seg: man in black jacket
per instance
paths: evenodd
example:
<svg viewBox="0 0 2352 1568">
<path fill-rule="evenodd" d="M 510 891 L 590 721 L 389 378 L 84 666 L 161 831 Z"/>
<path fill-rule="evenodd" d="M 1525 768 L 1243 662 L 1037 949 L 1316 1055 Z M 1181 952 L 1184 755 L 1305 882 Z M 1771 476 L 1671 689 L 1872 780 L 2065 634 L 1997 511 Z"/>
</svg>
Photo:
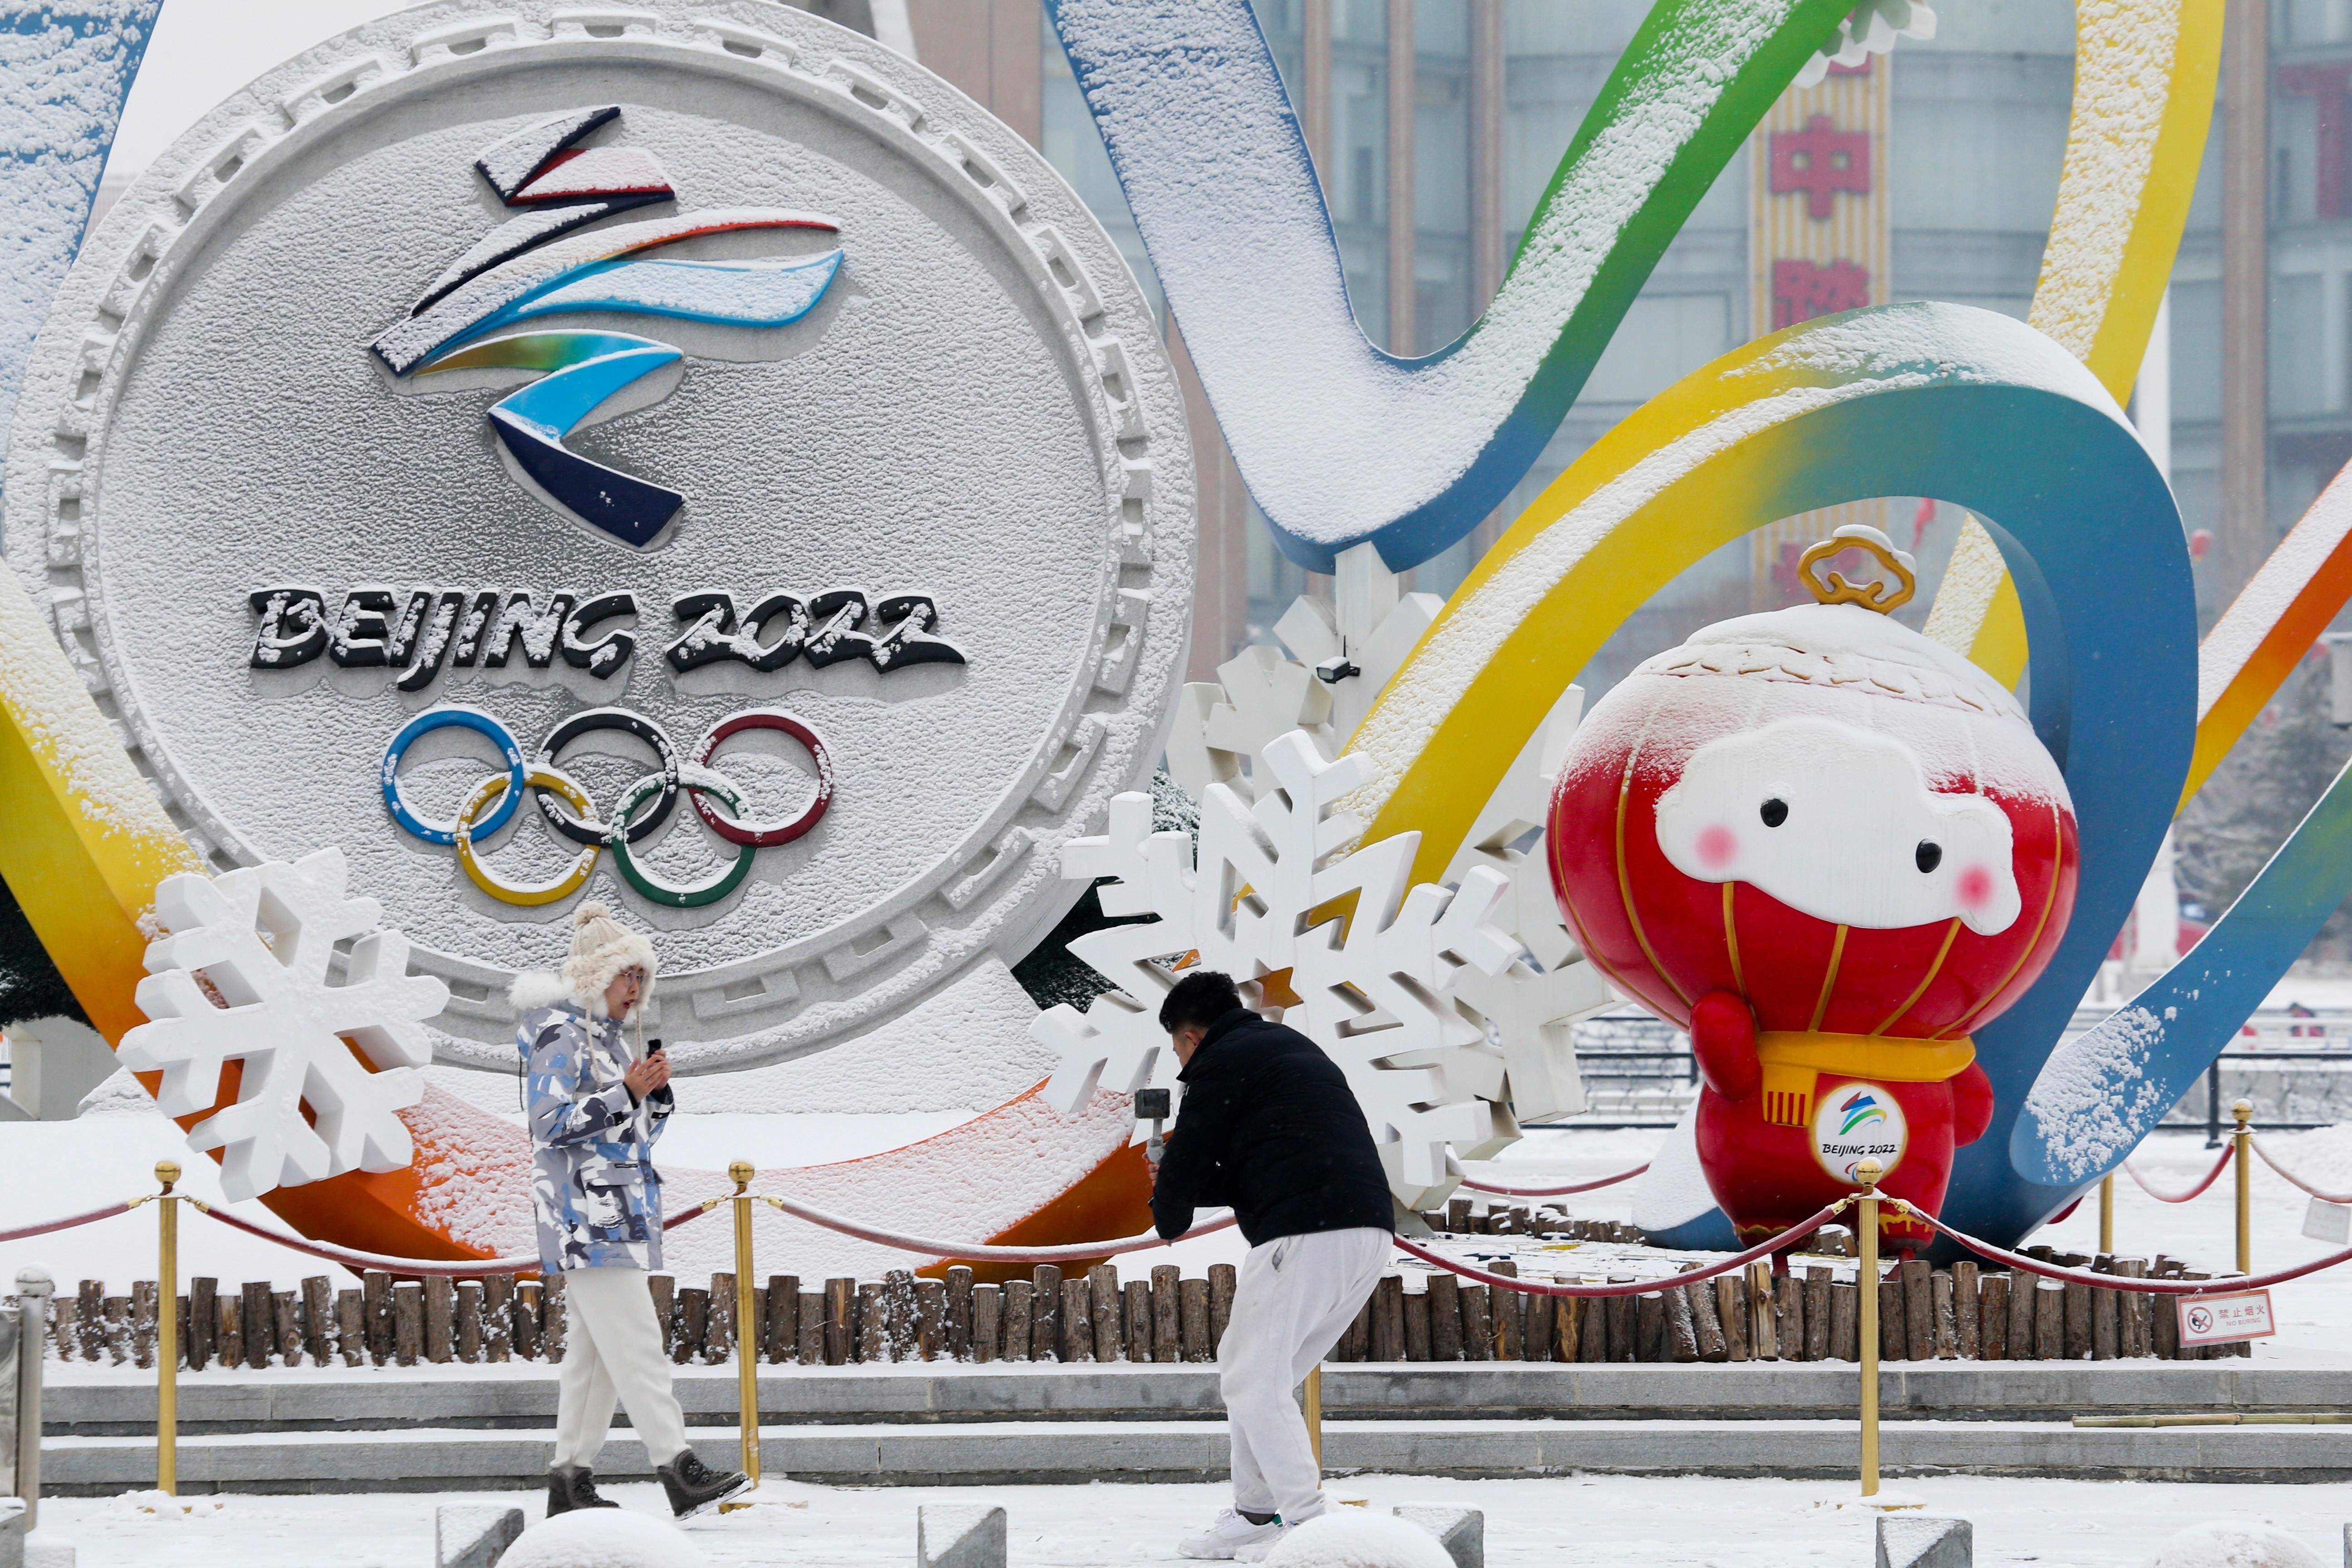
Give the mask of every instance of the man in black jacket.
<svg viewBox="0 0 2352 1568">
<path fill-rule="evenodd" d="M 1154 1181 L 1153 1213 L 1159 1233 L 1172 1239 L 1190 1228 L 1197 1205 L 1230 1206 L 1251 1248 L 1241 1267 L 1228 1327 L 1218 1347 L 1221 1385 L 1229 1417 L 1234 1501 L 1207 1531 L 1180 1543 L 1185 1557 L 1257 1561 L 1289 1530 L 1326 1510 L 1318 1468 L 1293 1390 L 1331 1349 L 1370 1296 L 1391 1255 L 1393 1209 L 1386 1177 L 1370 1128 L 1340 1069 L 1306 1037 L 1247 1010 L 1227 974 L 1201 971 L 1181 979 L 1161 1005 L 1160 1022 L 1171 1034 L 1185 1092 Z"/>
</svg>

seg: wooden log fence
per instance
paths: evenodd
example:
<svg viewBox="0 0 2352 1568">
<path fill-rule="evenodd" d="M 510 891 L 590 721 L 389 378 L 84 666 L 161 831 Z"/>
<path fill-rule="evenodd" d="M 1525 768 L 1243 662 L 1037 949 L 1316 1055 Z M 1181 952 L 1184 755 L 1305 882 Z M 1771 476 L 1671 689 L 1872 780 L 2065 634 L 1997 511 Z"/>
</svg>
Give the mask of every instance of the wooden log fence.
<svg viewBox="0 0 2352 1568">
<path fill-rule="evenodd" d="M 1228 1264 L 1189 1278 L 1169 1264 L 1123 1281 L 1108 1264 L 1072 1276 L 1045 1264 L 1028 1279 L 982 1285 L 961 1266 L 937 1280 L 894 1269 L 879 1281 L 773 1276 L 754 1289 L 751 1325 L 736 1324 L 733 1275 L 714 1275 L 708 1287 L 650 1277 L 668 1353 L 677 1364 L 729 1363 L 742 1343 L 772 1365 L 926 1361 L 1201 1363 L 1213 1361 L 1238 1280 Z M 1333 1363 L 1463 1361 L 1719 1363 L 1859 1360 L 1857 1285 L 1816 1263 L 1777 1276 L 1760 1262 L 1743 1272 L 1609 1299 L 1550 1299 L 1417 1269 L 1386 1275 L 1328 1357 Z M 561 1279 L 402 1280 L 371 1271 L 358 1289 L 335 1289 L 322 1274 L 288 1289 L 194 1277 L 175 1304 L 182 1363 L 187 1371 L 562 1360 L 566 1339 Z M 1942 1270 L 1915 1259 L 1891 1267 L 1879 1286 L 1884 1361 L 2207 1359 L 2251 1354 L 2249 1344 L 2182 1348 L 2171 1301 L 1962 1262 Z M 161 1304 L 152 1280 L 117 1295 L 101 1280 L 52 1298 L 48 1354 L 62 1360 L 152 1368 Z M 2064 1254 L 2042 1246 L 2022 1249 L 2040 1261 L 2128 1278 L 2207 1279 L 2179 1261 Z"/>
</svg>

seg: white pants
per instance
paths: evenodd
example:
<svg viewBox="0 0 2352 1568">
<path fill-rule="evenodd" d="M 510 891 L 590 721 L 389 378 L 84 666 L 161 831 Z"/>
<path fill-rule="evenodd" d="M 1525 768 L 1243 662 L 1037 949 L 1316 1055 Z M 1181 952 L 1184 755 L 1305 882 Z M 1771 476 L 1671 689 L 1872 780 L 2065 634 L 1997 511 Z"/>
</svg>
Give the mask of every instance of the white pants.
<svg viewBox="0 0 2352 1568">
<path fill-rule="evenodd" d="M 652 1465 L 670 1464 L 687 1446 L 681 1409 L 671 1389 L 671 1364 L 666 1354 L 645 1270 L 621 1266 L 569 1270 L 563 1275 L 568 1335 L 561 1369 L 554 1466 L 593 1467 L 607 1436 L 617 1398 L 625 1406 Z"/>
<path fill-rule="evenodd" d="M 1234 1508 L 1244 1514 L 1278 1513 L 1286 1522 L 1301 1522 L 1325 1511 L 1318 1470 L 1295 1390 L 1340 1338 L 1376 1287 L 1392 1250 L 1389 1232 L 1367 1227 L 1282 1237 L 1250 1249 L 1241 1267 L 1229 1323 L 1217 1349 L 1222 1391 L 1228 1412 Z"/>
</svg>

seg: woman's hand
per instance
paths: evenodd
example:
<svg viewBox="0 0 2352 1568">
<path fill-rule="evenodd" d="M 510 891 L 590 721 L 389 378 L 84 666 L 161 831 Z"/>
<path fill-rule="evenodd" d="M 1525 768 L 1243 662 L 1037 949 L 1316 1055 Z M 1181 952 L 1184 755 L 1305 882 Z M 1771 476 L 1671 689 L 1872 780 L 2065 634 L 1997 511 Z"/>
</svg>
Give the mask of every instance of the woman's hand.
<svg viewBox="0 0 2352 1568">
<path fill-rule="evenodd" d="M 656 1052 L 633 1064 L 625 1074 L 624 1080 L 632 1096 L 633 1101 L 641 1102 L 649 1095 L 669 1084 L 671 1070 L 665 1052 Z"/>
</svg>

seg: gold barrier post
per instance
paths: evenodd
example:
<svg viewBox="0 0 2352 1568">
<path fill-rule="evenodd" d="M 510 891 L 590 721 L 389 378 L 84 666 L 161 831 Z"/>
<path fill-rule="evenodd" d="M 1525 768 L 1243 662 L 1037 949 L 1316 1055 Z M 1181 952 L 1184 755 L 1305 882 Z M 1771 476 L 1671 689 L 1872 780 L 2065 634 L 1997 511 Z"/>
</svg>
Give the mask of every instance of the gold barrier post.
<svg viewBox="0 0 2352 1568">
<path fill-rule="evenodd" d="M 2101 1180 L 2099 1190 L 2099 1231 L 2098 1252 L 2112 1256 L 2115 1250 L 2114 1236 L 2115 1206 L 2115 1175 L 2111 1173 Z"/>
<path fill-rule="evenodd" d="M 2236 1193 L 2236 1268 L 2242 1275 L 2252 1276 L 2251 1215 L 2251 1165 L 2252 1154 L 2250 1120 L 2253 1108 L 2249 1100 L 2241 1099 L 2232 1103 L 2231 1111 L 2236 1126 L 2233 1137 Z"/>
<path fill-rule="evenodd" d="M 161 1186 L 157 1316 L 158 1331 L 157 1489 L 168 1496 L 176 1496 L 176 1364 L 179 1355 L 177 1323 L 177 1199 L 173 1190 L 184 1172 L 176 1162 L 162 1161 L 154 1167 L 154 1174 Z"/>
<path fill-rule="evenodd" d="M 740 1160 L 730 1163 L 728 1173 L 737 1189 L 733 1198 L 736 1288 L 735 1334 L 739 1377 L 739 1396 L 741 1452 L 740 1468 L 756 1488 L 761 1476 L 757 1367 L 761 1326 L 754 1321 L 753 1294 L 752 1198 L 747 1188 L 756 1173 L 752 1163 Z"/>
<path fill-rule="evenodd" d="M 1307 1373 L 1302 1391 L 1302 1404 L 1312 1451 L 1319 1472 L 1322 1468 L 1323 1444 L 1320 1384 L 1320 1366 L 1319 1363 Z"/>
<path fill-rule="evenodd" d="M 1856 1175 L 1861 1184 L 1854 1232 L 1858 1245 L 1857 1276 L 1860 1352 L 1860 1491 L 1864 1499 L 1876 1495 L 1879 1489 L 1879 1376 L 1880 1321 L 1878 1197 L 1875 1185 L 1884 1170 L 1879 1162 L 1866 1158 L 1857 1167 Z"/>
</svg>

